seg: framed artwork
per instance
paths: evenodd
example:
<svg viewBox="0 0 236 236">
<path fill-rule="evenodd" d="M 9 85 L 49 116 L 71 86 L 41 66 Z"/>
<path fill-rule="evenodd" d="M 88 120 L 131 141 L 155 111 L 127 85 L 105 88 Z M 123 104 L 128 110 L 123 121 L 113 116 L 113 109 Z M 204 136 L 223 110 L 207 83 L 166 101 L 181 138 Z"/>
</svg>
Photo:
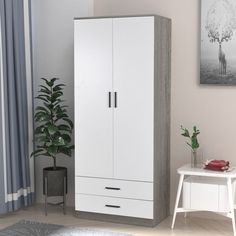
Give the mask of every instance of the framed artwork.
<svg viewBox="0 0 236 236">
<path fill-rule="evenodd" d="M 236 85 L 236 0 L 201 0 L 201 47 L 200 70 L 200 84 L 215 84 L 232 85 Z"/>
</svg>

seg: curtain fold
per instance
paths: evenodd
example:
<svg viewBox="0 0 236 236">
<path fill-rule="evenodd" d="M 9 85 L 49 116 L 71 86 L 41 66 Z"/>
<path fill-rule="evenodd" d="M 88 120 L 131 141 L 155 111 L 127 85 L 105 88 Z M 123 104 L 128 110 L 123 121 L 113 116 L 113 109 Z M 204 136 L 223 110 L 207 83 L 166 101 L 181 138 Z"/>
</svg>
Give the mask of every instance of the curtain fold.
<svg viewBox="0 0 236 236">
<path fill-rule="evenodd" d="M 29 150 L 28 103 L 27 92 L 26 62 L 25 47 L 24 0 L 0 0 L 0 34 L 1 38 L 0 42 L 1 60 L 0 58 L 1 86 L 0 129 L 1 133 L 0 144 L 1 148 L 0 165 L 0 213 L 3 213 L 16 210 L 22 207 L 30 205 L 33 199 L 31 187 L 29 159 Z"/>
</svg>

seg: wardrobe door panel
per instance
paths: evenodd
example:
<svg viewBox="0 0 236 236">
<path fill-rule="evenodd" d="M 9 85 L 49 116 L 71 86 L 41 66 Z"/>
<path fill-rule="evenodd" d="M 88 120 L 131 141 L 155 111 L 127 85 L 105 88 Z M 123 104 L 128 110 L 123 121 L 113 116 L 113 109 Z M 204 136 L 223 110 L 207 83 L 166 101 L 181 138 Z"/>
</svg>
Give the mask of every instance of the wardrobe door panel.
<svg viewBox="0 0 236 236">
<path fill-rule="evenodd" d="M 114 92 L 116 92 L 116 98 L 117 106 L 114 110 L 114 178 L 147 181 L 153 181 L 153 108 L 154 90 L 153 86 L 154 82 L 154 17 L 133 17 L 131 18 L 119 18 L 113 19 L 113 70 Z"/>
<path fill-rule="evenodd" d="M 113 110 L 109 106 L 109 94 L 112 90 L 112 19 L 85 19 L 76 21 L 75 22 L 75 85 L 75 136 L 75 172 L 76 176 L 112 177 L 113 169 Z"/>
</svg>

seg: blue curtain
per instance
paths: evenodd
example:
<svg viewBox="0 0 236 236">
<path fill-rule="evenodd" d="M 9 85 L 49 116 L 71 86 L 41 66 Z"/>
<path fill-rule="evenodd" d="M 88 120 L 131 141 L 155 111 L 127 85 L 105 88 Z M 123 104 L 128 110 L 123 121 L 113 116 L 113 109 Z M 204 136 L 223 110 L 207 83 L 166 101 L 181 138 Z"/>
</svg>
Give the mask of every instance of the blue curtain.
<svg viewBox="0 0 236 236">
<path fill-rule="evenodd" d="M 16 210 L 31 204 L 33 198 L 31 189 L 29 159 L 28 120 L 27 97 L 27 84 L 26 75 L 24 23 L 24 0 L 0 0 L 0 33 L 1 39 L 0 44 L 1 56 L 0 77 L 1 81 L 0 112 L 0 194 L 0 213 L 4 213 Z"/>
</svg>

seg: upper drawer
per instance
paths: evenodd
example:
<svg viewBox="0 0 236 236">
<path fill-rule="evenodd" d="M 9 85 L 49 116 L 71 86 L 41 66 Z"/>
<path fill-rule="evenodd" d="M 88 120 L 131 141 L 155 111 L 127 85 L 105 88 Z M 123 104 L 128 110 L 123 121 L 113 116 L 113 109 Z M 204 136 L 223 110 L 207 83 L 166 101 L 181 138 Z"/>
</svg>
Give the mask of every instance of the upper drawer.
<svg viewBox="0 0 236 236">
<path fill-rule="evenodd" d="M 82 193 L 83 194 L 89 194 L 106 196 L 126 198 L 146 200 L 153 200 L 153 183 L 143 182 L 128 181 L 111 179 L 91 178 L 85 177 L 76 177 L 75 182 L 75 190 L 76 194 Z"/>
</svg>

